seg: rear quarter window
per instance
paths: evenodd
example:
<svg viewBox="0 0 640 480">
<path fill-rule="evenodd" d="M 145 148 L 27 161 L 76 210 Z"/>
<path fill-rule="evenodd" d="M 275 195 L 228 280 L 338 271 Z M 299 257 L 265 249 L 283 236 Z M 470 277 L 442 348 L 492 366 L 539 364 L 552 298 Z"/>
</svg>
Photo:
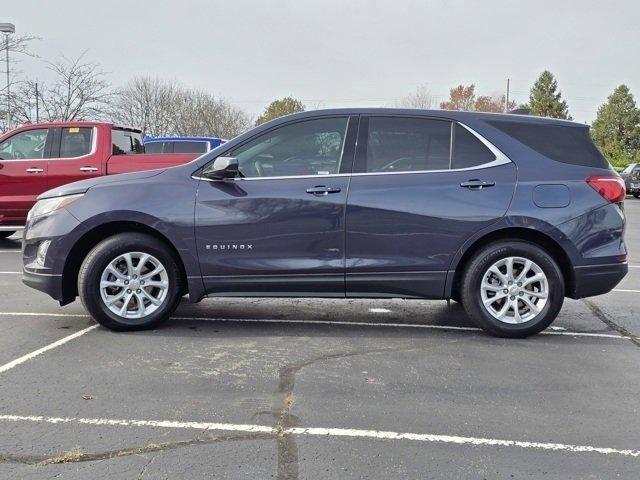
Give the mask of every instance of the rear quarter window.
<svg viewBox="0 0 640 480">
<path fill-rule="evenodd" d="M 119 155 L 135 153 L 143 153 L 145 152 L 142 140 L 142 136 L 140 132 L 117 129 L 112 130 L 113 155 Z"/>
<path fill-rule="evenodd" d="M 600 168 L 609 168 L 609 164 L 591 140 L 588 127 L 554 125 L 550 124 L 539 124 L 519 122 L 495 121 L 488 121 L 487 123 L 508 135 L 523 144 L 546 157 L 559 162 L 576 165 Z"/>
</svg>

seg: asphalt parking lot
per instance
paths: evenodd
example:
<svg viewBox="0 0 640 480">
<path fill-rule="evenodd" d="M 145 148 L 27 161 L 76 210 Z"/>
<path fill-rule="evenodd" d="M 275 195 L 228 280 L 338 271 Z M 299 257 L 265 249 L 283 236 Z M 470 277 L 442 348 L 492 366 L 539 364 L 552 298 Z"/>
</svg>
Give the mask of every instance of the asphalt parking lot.
<svg viewBox="0 0 640 480">
<path fill-rule="evenodd" d="M 155 331 L 117 334 L 95 326 L 78 302 L 62 308 L 49 298 L 20 284 L 19 241 L 15 238 L 0 243 L 0 478 L 128 479 L 149 478 L 293 479 L 346 478 L 638 478 L 640 463 L 640 200 L 626 199 L 631 272 L 613 293 L 583 301 L 568 300 L 553 328 L 527 340 L 492 339 L 471 326 L 459 305 L 425 301 L 370 301 L 211 299 L 196 305 L 182 304 L 171 322 Z"/>
</svg>

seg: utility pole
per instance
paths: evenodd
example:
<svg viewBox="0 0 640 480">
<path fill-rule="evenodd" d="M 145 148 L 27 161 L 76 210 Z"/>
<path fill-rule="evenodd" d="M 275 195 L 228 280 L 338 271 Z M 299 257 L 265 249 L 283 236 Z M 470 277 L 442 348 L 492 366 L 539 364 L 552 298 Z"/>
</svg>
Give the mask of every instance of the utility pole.
<svg viewBox="0 0 640 480">
<path fill-rule="evenodd" d="M 11 127 L 10 125 L 11 121 L 11 107 L 10 84 L 10 79 L 9 56 L 9 34 L 5 32 L 5 41 L 6 63 L 6 87 L 7 101 L 6 124 L 6 130 L 9 131 Z"/>
<path fill-rule="evenodd" d="M 508 113 L 509 108 L 509 104 L 510 84 L 510 80 L 508 77 L 506 86 L 505 105 L 505 113 Z"/>
<path fill-rule="evenodd" d="M 0 32 L 4 33 L 5 37 L 6 79 L 7 101 L 6 123 L 6 127 L 7 131 L 10 129 L 11 117 L 10 85 L 10 78 L 9 55 L 9 35 L 15 32 L 15 25 L 10 23 L 0 23 Z"/>
<path fill-rule="evenodd" d="M 39 95 L 38 84 L 36 81 L 35 86 L 36 106 L 36 123 L 39 123 Z"/>
</svg>

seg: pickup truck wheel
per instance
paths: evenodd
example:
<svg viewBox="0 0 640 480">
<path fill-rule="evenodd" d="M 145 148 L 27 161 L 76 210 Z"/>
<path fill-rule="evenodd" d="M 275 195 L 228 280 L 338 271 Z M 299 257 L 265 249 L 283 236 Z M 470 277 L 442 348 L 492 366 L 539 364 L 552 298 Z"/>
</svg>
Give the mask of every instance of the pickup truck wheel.
<svg viewBox="0 0 640 480">
<path fill-rule="evenodd" d="M 461 293 L 463 306 L 472 320 L 485 331 L 493 335 L 502 337 L 521 338 L 540 332 L 552 323 L 561 309 L 564 299 L 564 279 L 556 262 L 546 251 L 534 244 L 518 240 L 494 242 L 475 254 L 467 265 L 463 275 Z"/>
<path fill-rule="evenodd" d="M 141 330 L 155 327 L 168 318 L 178 305 L 183 289 L 178 263 L 173 254 L 165 244 L 150 236 L 137 233 L 122 233 L 106 239 L 93 248 L 82 263 L 78 279 L 78 290 L 83 304 L 92 317 L 102 325 L 112 330 L 121 331 Z"/>
<path fill-rule="evenodd" d="M 4 239 L 8 238 L 17 232 L 13 231 L 0 231 L 0 239 Z"/>
</svg>

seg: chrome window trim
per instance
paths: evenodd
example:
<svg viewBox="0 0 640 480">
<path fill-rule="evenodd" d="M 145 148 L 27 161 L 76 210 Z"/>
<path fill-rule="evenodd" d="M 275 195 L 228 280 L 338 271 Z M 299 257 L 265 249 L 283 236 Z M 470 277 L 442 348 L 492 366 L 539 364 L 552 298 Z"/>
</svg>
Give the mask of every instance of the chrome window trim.
<svg viewBox="0 0 640 480">
<path fill-rule="evenodd" d="M 76 157 L 57 157 L 45 158 L 47 157 L 39 158 L 12 159 L 2 160 L 0 158 L 0 162 L 37 161 L 55 161 L 74 160 L 86 158 L 95 155 L 97 151 L 97 127 L 84 127 L 80 126 L 79 128 L 92 128 L 92 145 L 91 150 L 89 153 Z M 52 130 L 56 128 L 64 129 L 65 128 L 76 128 L 74 127 L 62 127 L 49 126 L 32 129 L 24 130 L 15 134 L 16 135 L 23 132 L 37 130 L 41 129 Z"/>
<path fill-rule="evenodd" d="M 92 131 L 92 145 L 91 150 L 89 153 L 75 157 L 60 157 L 50 158 L 46 160 L 56 160 L 56 161 L 60 160 L 64 161 L 65 160 L 76 160 L 88 157 L 95 155 L 97 148 L 97 127 L 91 127 Z M 64 128 L 75 128 L 73 127 L 61 127 L 61 133 Z M 79 128 L 88 128 L 86 127 L 76 127 Z"/>
<path fill-rule="evenodd" d="M 226 180 L 242 181 L 277 180 L 285 179 L 326 178 L 350 176 L 354 177 L 359 176 L 399 175 L 456 172 L 473 171 L 512 163 L 511 159 L 480 134 L 463 123 L 456 121 L 451 121 L 452 126 L 459 125 L 467 130 L 479 140 L 495 155 L 494 161 L 471 167 L 452 169 L 426 170 L 387 172 L 369 172 L 347 173 L 323 175 L 276 176 L 268 177 L 249 177 L 251 178 L 238 177 Z M 221 180 L 210 179 L 203 177 L 192 175 L 193 179 L 212 182 Z"/>
</svg>

